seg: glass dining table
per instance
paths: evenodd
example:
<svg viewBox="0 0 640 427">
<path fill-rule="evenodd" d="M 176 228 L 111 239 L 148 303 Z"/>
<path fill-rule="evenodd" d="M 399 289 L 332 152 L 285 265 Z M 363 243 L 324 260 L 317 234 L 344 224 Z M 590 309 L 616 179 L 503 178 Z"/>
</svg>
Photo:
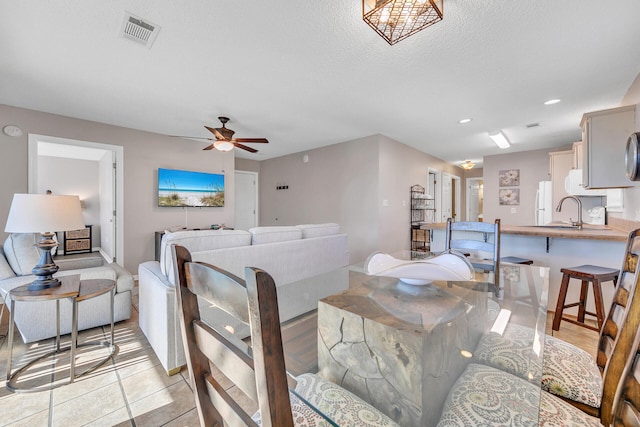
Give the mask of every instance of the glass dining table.
<svg viewBox="0 0 640 427">
<path fill-rule="evenodd" d="M 318 298 L 317 325 L 295 336 L 300 343 L 317 342 L 317 359 L 313 369 L 322 377 L 347 389 L 385 414 L 402 426 L 435 426 L 439 421 L 447 395 L 469 364 L 491 362 L 492 345 L 503 354 L 511 336 L 517 337 L 518 376 L 540 387 L 546 321 L 549 269 L 542 266 L 501 263 L 497 287 L 492 273 L 476 271 L 474 281 L 434 281 L 423 285 L 408 284 L 397 278 L 366 275 L 362 262 L 277 289 L 283 293 L 295 287 L 309 298 Z M 391 255 L 400 259 L 428 258 L 436 254 L 403 251 Z M 288 328 L 286 323 L 283 328 L 286 358 L 288 351 Z M 287 357 L 287 369 L 296 374 L 295 360 Z M 535 408 L 540 408 L 539 394 L 536 400 L 525 402 Z"/>
</svg>

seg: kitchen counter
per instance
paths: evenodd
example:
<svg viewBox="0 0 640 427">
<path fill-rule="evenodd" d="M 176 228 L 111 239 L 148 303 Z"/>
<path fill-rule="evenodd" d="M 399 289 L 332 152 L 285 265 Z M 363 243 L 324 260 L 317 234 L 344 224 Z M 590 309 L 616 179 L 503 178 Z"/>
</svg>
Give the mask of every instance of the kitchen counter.
<svg viewBox="0 0 640 427">
<path fill-rule="evenodd" d="M 507 234 L 553 238 L 574 239 L 604 240 L 626 242 L 629 232 L 609 226 L 600 225 L 584 224 L 582 229 L 564 228 L 560 228 L 552 226 L 527 226 L 501 225 L 500 229 L 502 234 Z M 429 224 L 423 224 L 421 228 L 430 230 L 445 229 L 445 223 L 433 223 Z"/>
</svg>

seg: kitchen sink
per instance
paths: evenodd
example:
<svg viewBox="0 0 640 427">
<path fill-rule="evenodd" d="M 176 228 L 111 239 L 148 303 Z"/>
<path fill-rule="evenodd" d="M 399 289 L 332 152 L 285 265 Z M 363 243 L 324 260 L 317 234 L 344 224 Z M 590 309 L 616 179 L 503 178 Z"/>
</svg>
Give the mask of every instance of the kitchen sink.
<svg viewBox="0 0 640 427">
<path fill-rule="evenodd" d="M 566 223 L 551 223 L 544 225 L 537 225 L 531 226 L 536 228 L 559 229 L 579 230 L 578 226 Z M 611 230 L 611 228 L 607 226 L 603 225 L 583 224 L 582 229 L 585 230 L 595 231 L 597 230 L 602 231 Z"/>
</svg>

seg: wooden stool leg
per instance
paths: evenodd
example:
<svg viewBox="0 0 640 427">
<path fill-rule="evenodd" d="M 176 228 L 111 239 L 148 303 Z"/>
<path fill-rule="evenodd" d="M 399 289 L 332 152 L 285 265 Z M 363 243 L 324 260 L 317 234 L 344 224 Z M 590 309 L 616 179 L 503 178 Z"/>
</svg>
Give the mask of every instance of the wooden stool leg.
<svg viewBox="0 0 640 427">
<path fill-rule="evenodd" d="M 580 300 L 579 298 L 580 303 L 578 306 L 578 312 L 577 321 L 584 324 L 585 316 L 585 312 L 587 304 L 588 292 L 588 288 L 589 282 L 584 280 L 581 283 Z"/>
<path fill-rule="evenodd" d="M 604 311 L 602 291 L 601 286 L 601 282 L 597 279 L 593 281 L 593 286 L 594 302 L 595 304 L 598 329 L 601 330 L 604 322 Z"/>
<path fill-rule="evenodd" d="M 559 329 L 565 302 L 567 291 L 568 290 L 569 276 L 566 274 L 564 274 L 562 280 L 560 290 L 556 307 L 554 317 L 552 328 L 553 330 L 558 331 Z"/>
</svg>

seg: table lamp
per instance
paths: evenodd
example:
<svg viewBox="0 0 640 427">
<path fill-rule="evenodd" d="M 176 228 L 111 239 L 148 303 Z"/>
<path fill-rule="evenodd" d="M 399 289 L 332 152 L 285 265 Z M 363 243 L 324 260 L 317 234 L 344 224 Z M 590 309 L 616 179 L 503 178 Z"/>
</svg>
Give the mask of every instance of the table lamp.
<svg viewBox="0 0 640 427">
<path fill-rule="evenodd" d="M 50 251 L 59 244 L 53 238 L 55 231 L 79 230 L 85 227 L 84 219 L 82 215 L 79 196 L 29 194 L 14 194 L 4 232 L 13 233 L 41 233 L 41 239 L 35 246 L 41 250 L 41 256 L 38 264 L 33 268 L 32 273 L 38 277 L 29 286 L 29 290 L 39 290 L 58 286 L 62 283 L 52 275 L 58 271 L 58 267 L 53 261 Z"/>
</svg>

